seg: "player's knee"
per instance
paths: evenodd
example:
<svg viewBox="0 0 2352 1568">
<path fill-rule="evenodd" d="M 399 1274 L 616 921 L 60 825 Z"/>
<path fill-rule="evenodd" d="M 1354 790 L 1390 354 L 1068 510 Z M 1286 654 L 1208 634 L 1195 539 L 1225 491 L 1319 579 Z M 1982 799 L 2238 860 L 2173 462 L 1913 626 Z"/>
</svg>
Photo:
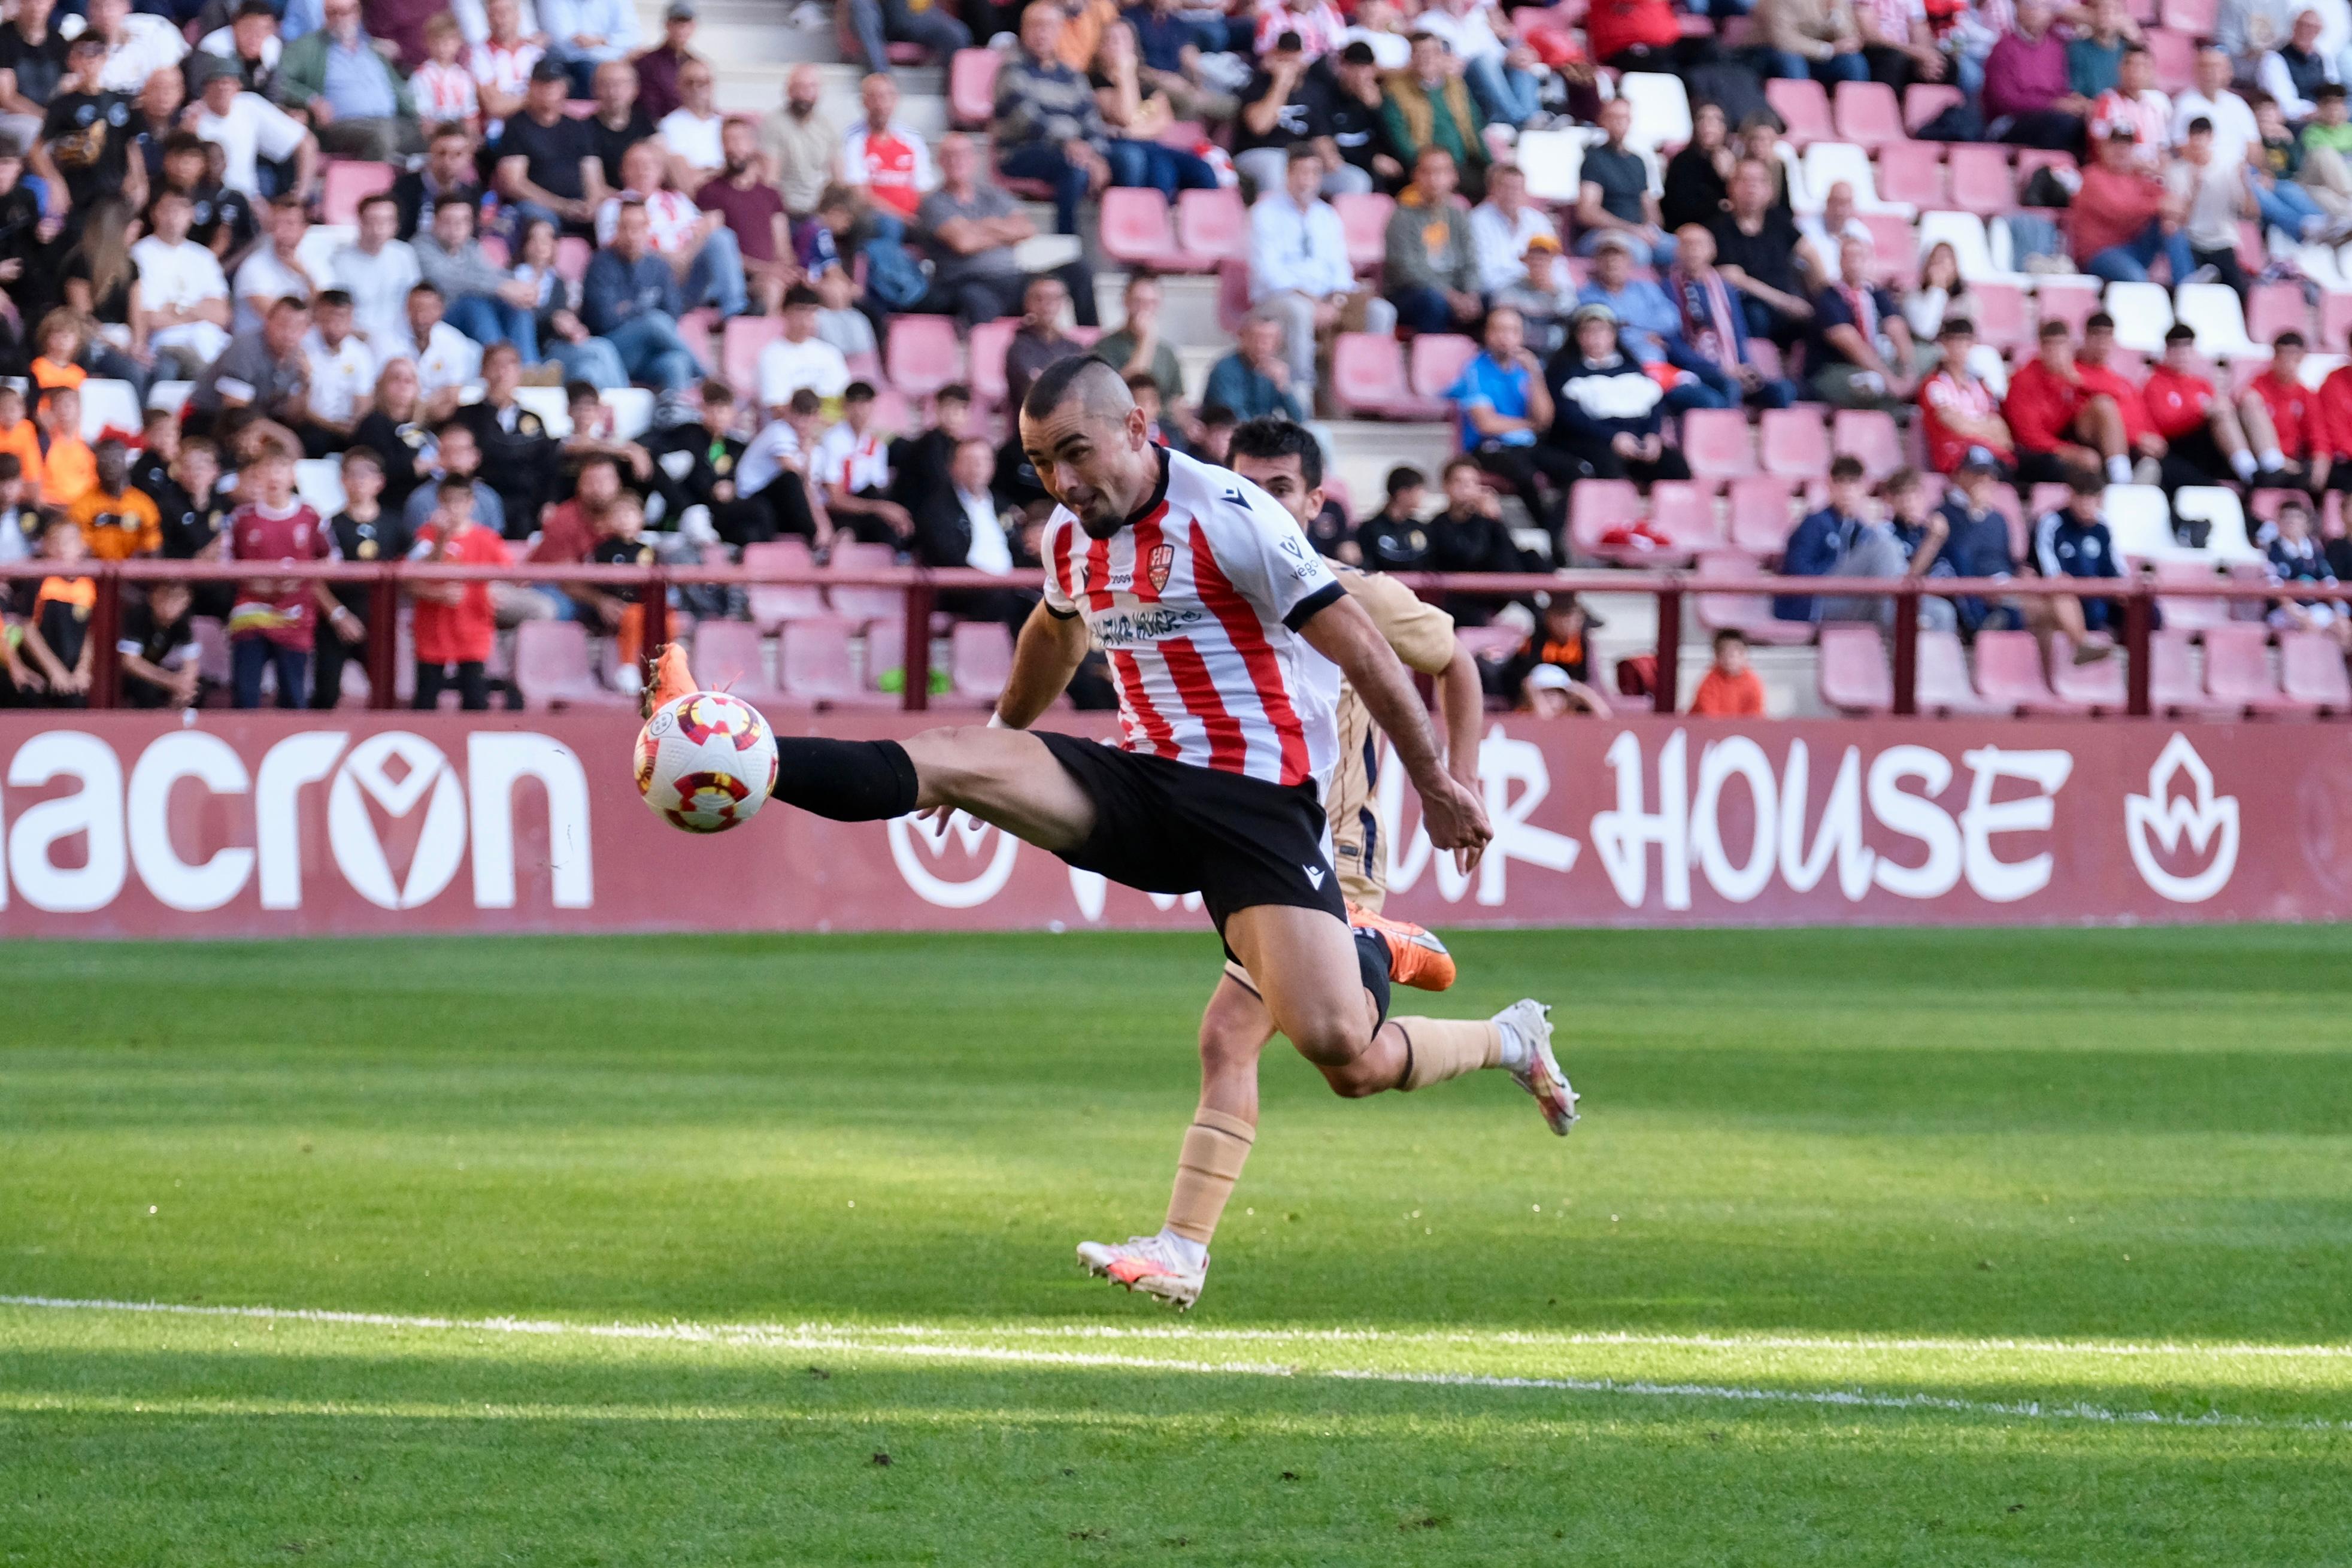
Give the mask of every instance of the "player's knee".
<svg viewBox="0 0 2352 1568">
<path fill-rule="evenodd" d="M 1360 1056 L 1343 1063 L 1318 1063 L 1319 1070 L 1335 1094 L 1344 1098 L 1362 1098 L 1380 1092 L 1391 1085 L 1382 1080 L 1366 1056 Z"/>
<path fill-rule="evenodd" d="M 1355 1068 L 1371 1042 L 1364 1019 L 1348 1017 L 1341 1009 L 1294 1023 L 1285 1030 L 1299 1052 L 1328 1076 Z"/>
</svg>

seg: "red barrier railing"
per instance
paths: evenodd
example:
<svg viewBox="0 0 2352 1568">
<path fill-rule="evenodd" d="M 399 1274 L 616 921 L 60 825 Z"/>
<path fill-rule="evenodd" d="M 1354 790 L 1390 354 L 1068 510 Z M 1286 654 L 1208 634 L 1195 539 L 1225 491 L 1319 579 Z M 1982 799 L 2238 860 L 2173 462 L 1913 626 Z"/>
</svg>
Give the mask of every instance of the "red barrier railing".
<svg viewBox="0 0 2352 1568">
<path fill-rule="evenodd" d="M 906 593 L 904 708 L 927 708 L 930 671 L 930 617 L 940 591 L 1028 586 L 1029 576 L 1001 577 L 969 569 L 935 570 L 909 567 L 854 570 L 689 565 L 642 567 L 581 564 L 483 566 L 402 562 L 226 563 L 215 560 L 139 559 L 117 563 L 79 562 L 68 570 L 36 559 L 0 564 L 0 580 L 32 580 L 58 575 L 95 580 L 90 707 L 115 706 L 121 589 L 122 582 L 314 580 L 371 585 L 370 625 L 392 625 L 397 618 L 401 583 L 489 580 L 654 589 L 642 596 L 645 645 L 653 649 L 667 640 L 667 587 L 707 584 L 896 588 Z M 2158 599 L 2263 601 L 2284 597 L 2352 606 L 2352 584 L 2278 586 L 2216 579 L 2190 586 L 2143 578 L 2115 580 L 1704 577 L 1684 572 L 1584 570 L 1553 573 L 1476 574 L 1398 573 L 1396 579 L 1422 595 L 1508 600 L 1538 593 L 1649 593 L 1657 603 L 1655 712 L 1676 712 L 1685 600 L 1695 596 L 1785 593 L 1893 599 L 1893 712 L 1916 715 L 1917 605 L 1922 597 L 2000 600 L 2095 597 L 2124 602 L 2128 713 L 2142 717 L 2149 714 L 2148 649 Z M 365 646 L 371 707 L 394 707 L 394 638 L 372 636 Z"/>
</svg>

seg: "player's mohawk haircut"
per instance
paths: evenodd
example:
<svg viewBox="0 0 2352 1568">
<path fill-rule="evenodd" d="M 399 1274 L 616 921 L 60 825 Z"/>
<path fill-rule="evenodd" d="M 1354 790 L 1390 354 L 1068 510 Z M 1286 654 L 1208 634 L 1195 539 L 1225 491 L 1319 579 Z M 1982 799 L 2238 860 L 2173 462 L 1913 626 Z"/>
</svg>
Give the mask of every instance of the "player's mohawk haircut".
<svg viewBox="0 0 2352 1568">
<path fill-rule="evenodd" d="M 1118 370 L 1099 360 L 1083 355 L 1058 361 L 1041 372 L 1024 398 L 1020 413 L 1024 419 L 1046 419 L 1068 402 L 1078 402 L 1087 415 L 1121 421 L 1137 405 Z"/>
</svg>

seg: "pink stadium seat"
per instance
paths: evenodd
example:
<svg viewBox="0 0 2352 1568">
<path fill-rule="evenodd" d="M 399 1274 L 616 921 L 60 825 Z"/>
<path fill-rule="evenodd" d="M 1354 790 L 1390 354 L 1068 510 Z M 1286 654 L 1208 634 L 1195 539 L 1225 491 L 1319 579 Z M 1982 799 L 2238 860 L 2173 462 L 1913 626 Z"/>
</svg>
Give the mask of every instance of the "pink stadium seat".
<svg viewBox="0 0 2352 1568">
<path fill-rule="evenodd" d="M 985 128 L 994 117 L 993 87 L 1003 58 L 994 49 L 973 47 L 956 51 L 950 60 L 949 75 L 950 107 L 957 125 L 969 129 Z"/>
<path fill-rule="evenodd" d="M 1988 282 L 1971 285 L 1968 292 L 1969 308 L 1972 312 L 1979 340 L 2001 350 L 2027 350 L 2033 342 L 2033 331 L 2029 320 L 2025 294 L 2014 285 Z"/>
<path fill-rule="evenodd" d="M 2034 173 L 2045 167 L 2073 173 L 2080 167 L 2073 153 L 2054 150 L 2020 149 L 2016 179 L 2016 189 L 2021 194 Z"/>
<path fill-rule="evenodd" d="M 781 318 L 741 315 L 728 319 L 723 329 L 720 365 L 722 377 L 742 400 L 755 398 L 758 382 L 757 366 L 760 354 L 767 344 L 782 336 Z"/>
<path fill-rule="evenodd" d="M 2247 335 L 2257 344 L 2270 343 L 2281 331 L 2293 330 L 2308 335 L 2312 331 L 2311 315 L 2299 283 L 2283 281 L 2255 284 L 2248 298 L 2246 315 Z"/>
<path fill-rule="evenodd" d="M 2294 631 L 2280 633 L 2282 688 L 2285 694 L 2323 713 L 2339 716 L 2352 711 L 2352 678 L 2347 678 L 2344 653 L 2332 637 L 2323 632 Z"/>
<path fill-rule="evenodd" d="M 1759 472 L 1745 412 L 1736 409 L 1716 410 L 1693 409 L 1685 414 L 1682 439 L 1683 455 L 1694 476 L 1703 479 L 1735 479 Z"/>
<path fill-rule="evenodd" d="M 1429 399 L 1442 399 L 1459 379 L 1465 368 L 1480 352 L 1477 340 L 1461 334 L 1424 333 L 1413 339 L 1409 358 L 1409 382 L 1415 395 Z"/>
<path fill-rule="evenodd" d="M 1987 631 L 1978 633 L 1975 646 L 1977 691 L 1984 701 L 2004 709 L 2032 715 L 2074 716 L 2087 711 L 2083 704 L 2054 695 L 2044 678 L 2041 650 L 2032 632 Z"/>
<path fill-rule="evenodd" d="M 1729 543 L 1736 549 L 1760 559 L 1779 558 L 1797 520 L 1794 508 L 1797 482 L 1778 475 L 1753 475 L 1733 479 L 1728 488 Z"/>
<path fill-rule="evenodd" d="M 1817 676 L 1820 695 L 1824 704 L 1851 717 L 1887 713 L 1893 704 L 1893 685 L 1886 653 L 1875 625 L 1826 625 L 1820 630 Z"/>
<path fill-rule="evenodd" d="M 706 689 L 729 691 L 764 710 L 776 701 L 790 702 L 791 698 L 772 682 L 767 671 L 761 629 L 752 622 L 711 619 L 697 624 L 692 645 L 694 672 Z"/>
<path fill-rule="evenodd" d="M 2017 188 L 2008 162 L 2006 150 L 1999 146 L 1956 142 L 1948 150 L 1951 199 L 1954 208 L 1985 217 L 2014 210 L 2018 205 Z"/>
<path fill-rule="evenodd" d="M 1880 149 L 1875 176 L 1878 193 L 1884 201 L 1906 203 L 1925 210 L 1944 207 L 1943 149 L 1938 143 L 1906 141 L 1888 142 Z"/>
<path fill-rule="evenodd" d="M 1871 480 L 1879 480 L 1905 464 L 1902 442 L 1892 415 L 1876 410 L 1839 410 L 1832 418 L 1832 446 L 1837 455 L 1850 455 L 1861 459 Z"/>
<path fill-rule="evenodd" d="M 884 706 L 891 699 L 860 687 L 856 679 L 852 656 L 852 640 L 857 623 L 839 616 L 826 616 L 792 622 L 777 634 L 777 684 L 794 699 L 827 706 Z"/>
<path fill-rule="evenodd" d="M 2216 700 L 2206 693 L 2194 673 L 2189 632 L 2160 628 L 2150 635 L 2149 695 L 2151 711 L 2160 716 L 2234 716 L 2242 706 Z"/>
<path fill-rule="evenodd" d="M 1822 84 L 1808 79 L 1775 78 L 1765 82 L 1767 102 L 1786 125 L 1786 139 L 1800 151 L 1812 141 L 1836 140 L 1828 97 Z"/>
<path fill-rule="evenodd" d="M 1808 406 L 1763 411 L 1759 426 L 1759 446 L 1764 473 L 1801 481 L 1826 476 L 1832 457 L 1828 428 L 1816 410 Z"/>
<path fill-rule="evenodd" d="M 1340 219 L 1351 266 L 1360 273 L 1378 268 L 1384 259 L 1386 226 L 1395 206 L 1394 199 L 1380 193 L 1345 193 L 1329 199 Z"/>
<path fill-rule="evenodd" d="M 976 402 L 985 409 L 1003 404 L 1010 392 L 1005 365 L 1010 343 L 1019 326 L 1019 318 L 1003 318 L 973 325 L 968 340 L 969 383 Z"/>
<path fill-rule="evenodd" d="M 1655 552 L 1604 544 L 1601 537 L 1612 529 L 1628 526 L 1643 518 L 1643 500 L 1635 485 L 1626 480 L 1585 479 L 1570 486 L 1569 525 L 1570 540 L 1579 552 L 1609 561 L 1648 560 Z"/>
<path fill-rule="evenodd" d="M 1906 131 L 1914 135 L 1948 109 L 1965 101 L 1965 95 L 1958 87 L 1946 84 L 1915 83 L 1906 88 L 1904 102 L 1904 119 Z"/>
<path fill-rule="evenodd" d="M 2152 57 L 2155 88 L 2168 96 L 2178 94 L 2193 84 L 2197 41 L 2192 36 L 2172 29 L 2160 27 L 2145 31 L 2143 37 Z"/>
<path fill-rule="evenodd" d="M 815 584 L 752 584 L 747 591 L 751 623 L 763 632 L 772 632 L 786 621 L 823 616 L 825 612 L 822 591 Z M 794 538 L 745 545 L 741 563 L 746 569 L 813 570 L 814 563 L 806 541 Z"/>
<path fill-rule="evenodd" d="M 1189 190 L 1179 193 L 1175 227 L 1180 248 L 1194 270 L 1210 270 L 1209 264 L 1228 261 L 1247 261 L 1249 227 L 1248 213 L 1237 190 L 1222 188 L 1212 190 Z"/>
<path fill-rule="evenodd" d="M 1736 550 L 1706 551 L 1698 556 L 1695 569 L 1699 579 L 1733 584 L 1747 591 L 1701 592 L 1695 597 L 1696 616 L 1701 627 L 1710 632 L 1727 627 L 1737 627 L 1754 643 L 1793 646 L 1812 641 L 1815 627 L 1810 622 L 1781 621 L 1772 614 L 1769 598 L 1759 590 L 1766 584 L 1751 558 Z"/>
<path fill-rule="evenodd" d="M 511 265 L 511 257 L 507 240 L 502 236 L 496 235 L 482 235 L 477 239 L 485 259 L 494 266 L 503 269 Z"/>
<path fill-rule="evenodd" d="M 514 682 L 527 706 L 533 710 L 572 707 L 629 707 L 634 700 L 598 684 L 593 673 L 586 627 L 576 622 L 527 621 L 517 630 Z"/>
<path fill-rule="evenodd" d="M 2054 695 L 2064 701 L 2084 705 L 2090 713 L 2120 715 L 2128 706 L 2126 657 L 2120 652 L 2090 663 L 2079 664 L 2074 661 L 2075 643 L 2063 633 L 2053 633 L 2051 653 L 2051 685 Z"/>
<path fill-rule="evenodd" d="M 1377 418 L 1421 420 L 1443 417 L 1446 408 L 1443 402 L 1417 397 L 1407 382 L 1402 346 L 1386 334 L 1342 333 L 1335 339 L 1331 374 L 1333 400 L 1341 409 Z"/>
<path fill-rule="evenodd" d="M 2313 346 L 2333 352 L 2342 348 L 2352 336 L 2352 292 L 2338 290 L 2324 290 L 2321 295 L 2318 317 L 2319 340 Z"/>
<path fill-rule="evenodd" d="M 2009 705 L 1981 697 L 1972 686 L 1964 650 L 1956 632 L 1923 629 L 1917 632 L 1915 706 L 1922 714 L 1973 716 L 2009 715 L 2015 710 Z"/>
<path fill-rule="evenodd" d="M 1843 81 L 1837 84 L 1833 102 L 1837 140 L 1874 150 L 1909 139 L 1893 88 L 1875 81 Z"/>
<path fill-rule="evenodd" d="M 2154 577 L 2159 585 L 2176 586 L 2189 591 L 2163 593 L 2158 601 L 2166 627 L 2183 632 L 2200 632 L 2231 622 L 2230 601 L 2215 594 L 2195 591 L 2212 589 L 2217 579 L 2210 564 L 2194 560 L 2160 560 L 2154 563 Z"/>
<path fill-rule="evenodd" d="M 961 357 L 952 320 L 948 317 L 903 314 L 892 317 L 884 354 L 888 379 L 898 391 L 911 398 L 927 398 L 960 377 Z"/>
<path fill-rule="evenodd" d="M 857 622 L 902 621 L 906 612 L 906 595 L 898 588 L 856 584 L 826 585 L 826 601 L 834 615 Z M 835 544 L 826 566 L 827 572 L 859 572 L 888 570 L 896 565 L 896 551 L 889 544 L 847 542 Z"/>
<path fill-rule="evenodd" d="M 2026 519 L 2029 531 L 2040 519 L 2054 510 L 2063 507 L 2071 497 L 2071 488 L 2063 483 L 2044 481 L 2033 485 L 2029 494 L 2026 510 Z"/>
<path fill-rule="evenodd" d="M 360 204 L 369 196 L 390 191 L 398 172 L 390 163 L 344 160 L 328 160 L 321 174 L 320 200 L 322 222 L 336 225 L 356 225 Z"/>
<path fill-rule="evenodd" d="M 560 236 L 557 243 L 556 269 L 557 275 L 569 282 L 578 283 L 583 279 L 593 253 L 593 249 L 584 238 L 575 235 Z"/>
<path fill-rule="evenodd" d="M 2206 657 L 2205 678 L 2208 694 L 2216 701 L 2261 716 L 2309 716 L 2315 710 L 2314 703 L 2282 691 L 2273 675 L 2268 655 L 2268 629 L 2257 623 L 2232 623 L 2209 628 L 2204 636 Z"/>
<path fill-rule="evenodd" d="M 1651 528 L 1673 541 L 1672 554 L 1679 558 L 1692 557 L 1703 550 L 1720 549 L 1725 542 L 1716 515 L 1713 486 L 1692 481 L 1660 480 L 1654 484 L 1651 495 Z"/>
<path fill-rule="evenodd" d="M 1892 213 L 1874 212 L 1855 214 L 1871 234 L 1873 245 L 1873 277 L 1906 291 L 1916 282 L 1918 264 L 1917 232 L 1914 224 Z"/>
<path fill-rule="evenodd" d="M 1013 643 L 1007 627 L 995 622 L 959 622 L 951 633 L 950 665 L 950 688 L 958 697 L 992 706 L 1003 691 L 1012 670 Z"/>
<path fill-rule="evenodd" d="M 1111 187 L 1101 193 L 1099 214 L 1101 245 L 1107 256 L 1131 267 L 1141 267 L 1160 270 L 1208 270 L 1208 266 L 1188 266 L 1177 242 L 1165 196 L 1155 189 L 1134 187 Z"/>
<path fill-rule="evenodd" d="M 2084 321 L 2100 308 L 2100 289 L 2096 284 L 2065 284 L 2044 278 L 2035 289 L 2038 321 L 2060 320 L 2079 339 Z"/>
<path fill-rule="evenodd" d="M 2215 36 L 2218 14 L 2218 0 L 2161 0 L 2159 14 L 2161 24 L 2165 28 L 2184 34 L 2194 39 L 2210 39 Z"/>
<path fill-rule="evenodd" d="M 2021 564 L 2030 549 L 2030 535 L 2023 505 L 2012 487 L 2003 485 L 1993 487 L 1992 508 L 2002 514 L 2007 525 L 2011 554 L 2013 560 Z"/>
</svg>

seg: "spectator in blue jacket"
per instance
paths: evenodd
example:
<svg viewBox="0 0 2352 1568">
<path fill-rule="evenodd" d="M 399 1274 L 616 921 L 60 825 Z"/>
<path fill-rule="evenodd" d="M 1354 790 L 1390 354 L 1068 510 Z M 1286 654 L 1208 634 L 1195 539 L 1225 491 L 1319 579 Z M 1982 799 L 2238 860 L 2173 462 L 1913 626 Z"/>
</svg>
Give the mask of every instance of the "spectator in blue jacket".
<svg viewBox="0 0 2352 1568">
<path fill-rule="evenodd" d="M 1866 498 L 1866 476 L 1863 464 L 1851 455 L 1833 458 L 1828 476 L 1829 505 L 1804 517 L 1784 543 L 1780 574 L 1786 577 L 1824 577 L 1832 575 L 1857 536 L 1870 524 Z M 1774 598 L 1773 610 L 1776 619 L 1806 622 L 1821 620 L 1822 602 L 1811 595 L 1784 595 Z"/>
<path fill-rule="evenodd" d="M 649 382 L 664 390 L 678 392 L 707 373 L 677 334 L 677 319 L 682 309 L 676 269 L 649 248 L 647 214 L 642 203 L 625 201 L 619 207 L 612 243 L 594 256 L 585 277 L 583 317 L 590 331 L 612 344 L 633 380 Z"/>
<path fill-rule="evenodd" d="M 1974 448 L 1967 455 L 1953 476 L 1955 487 L 1937 510 L 1947 530 L 1941 558 L 1959 578 L 2004 580 L 2016 574 L 2007 515 L 1995 507 L 1992 501 L 2000 486 L 2000 467 L 1989 449 Z M 1954 600 L 1961 628 L 1971 635 L 1979 629 L 2021 630 L 2023 620 L 2015 605 L 1969 595 Z"/>
<path fill-rule="evenodd" d="M 1290 382 L 1290 368 L 1283 353 L 1283 329 L 1279 319 L 1266 313 L 1253 313 L 1236 332 L 1236 350 L 1213 365 L 1204 390 L 1203 406 L 1223 406 L 1241 421 L 1277 414 L 1303 423 L 1309 416 Z"/>
<path fill-rule="evenodd" d="M 2120 580 L 2124 574 L 2103 516 L 2105 477 L 2085 465 L 2069 476 L 2071 493 L 2067 505 L 2043 516 L 2035 526 L 2034 559 L 2041 575 L 2048 579 Z M 2104 656 L 2113 651 L 2113 635 L 2124 626 L 2124 602 L 2119 599 L 2057 597 L 2045 601 L 2055 626 L 2074 640 L 2078 663 Z M 2094 646 L 2087 642 L 2094 632 L 2108 640 Z"/>
</svg>

